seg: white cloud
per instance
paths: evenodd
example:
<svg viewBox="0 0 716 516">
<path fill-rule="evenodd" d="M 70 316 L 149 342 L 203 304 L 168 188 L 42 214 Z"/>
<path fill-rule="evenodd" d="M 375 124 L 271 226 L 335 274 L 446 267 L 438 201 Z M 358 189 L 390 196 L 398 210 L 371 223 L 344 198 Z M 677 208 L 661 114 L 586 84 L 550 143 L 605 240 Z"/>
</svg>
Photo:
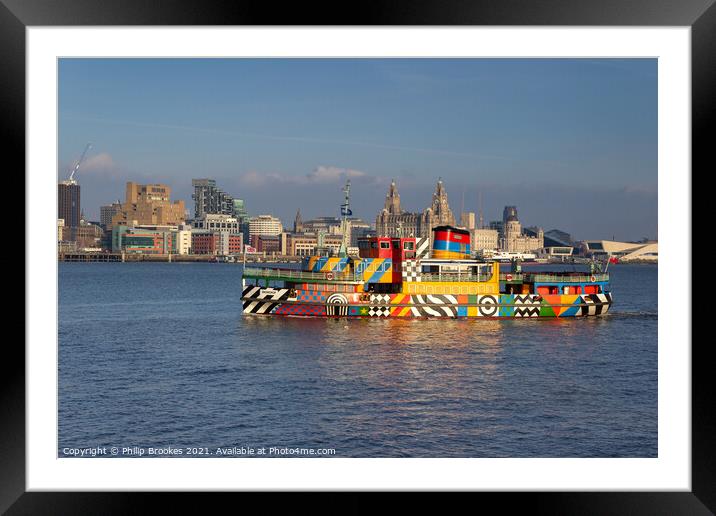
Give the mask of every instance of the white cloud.
<svg viewBox="0 0 716 516">
<path fill-rule="evenodd" d="M 287 184 L 300 185 L 327 184 L 340 183 L 348 179 L 357 178 L 378 180 L 362 171 L 331 166 L 327 166 L 321 165 L 308 174 L 300 176 L 287 175 L 279 173 L 251 171 L 240 176 L 240 182 L 246 186 L 257 187 L 268 185 Z"/>
<path fill-rule="evenodd" d="M 89 173 L 96 172 L 103 172 L 113 170 L 117 167 L 111 155 L 105 152 L 87 157 L 80 166 L 80 171 Z"/>
<path fill-rule="evenodd" d="M 325 182 L 335 182 L 342 181 L 348 178 L 365 177 L 367 174 L 361 171 L 330 166 L 319 166 L 312 172 L 306 176 L 307 180 L 310 182 L 316 181 Z"/>
</svg>

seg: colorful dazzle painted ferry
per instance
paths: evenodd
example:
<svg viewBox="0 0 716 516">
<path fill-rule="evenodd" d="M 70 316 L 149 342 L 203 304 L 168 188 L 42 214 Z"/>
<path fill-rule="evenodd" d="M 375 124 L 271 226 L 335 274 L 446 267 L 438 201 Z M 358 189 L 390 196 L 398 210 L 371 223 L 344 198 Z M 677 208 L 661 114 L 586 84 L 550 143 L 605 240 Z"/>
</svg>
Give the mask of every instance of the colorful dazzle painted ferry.
<svg viewBox="0 0 716 516">
<path fill-rule="evenodd" d="M 372 237 L 359 240 L 359 257 L 348 257 L 342 248 L 337 256 L 313 256 L 305 258 L 300 269 L 244 267 L 242 282 L 243 313 L 254 315 L 332 317 L 429 317 L 528 318 L 596 316 L 606 314 L 612 303 L 608 274 L 600 272 L 523 272 L 516 266 L 502 273 L 500 262 L 476 260 L 471 257 L 469 231 L 449 226 L 440 226 L 433 229 L 433 243 L 430 251 L 430 239 L 411 237 Z M 346 202 L 342 207 L 342 215 L 350 214 L 347 193 Z"/>
</svg>

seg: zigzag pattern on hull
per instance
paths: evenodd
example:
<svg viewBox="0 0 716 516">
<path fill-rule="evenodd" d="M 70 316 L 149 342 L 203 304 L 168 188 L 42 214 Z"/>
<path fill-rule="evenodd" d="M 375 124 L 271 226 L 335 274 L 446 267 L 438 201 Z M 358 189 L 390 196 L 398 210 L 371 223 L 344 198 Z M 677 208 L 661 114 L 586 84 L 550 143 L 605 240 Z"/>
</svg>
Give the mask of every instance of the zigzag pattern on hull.
<svg viewBox="0 0 716 516">
<path fill-rule="evenodd" d="M 516 306 L 514 309 L 514 317 L 524 318 L 527 317 L 539 317 L 540 313 L 540 307 L 520 307 Z"/>
</svg>

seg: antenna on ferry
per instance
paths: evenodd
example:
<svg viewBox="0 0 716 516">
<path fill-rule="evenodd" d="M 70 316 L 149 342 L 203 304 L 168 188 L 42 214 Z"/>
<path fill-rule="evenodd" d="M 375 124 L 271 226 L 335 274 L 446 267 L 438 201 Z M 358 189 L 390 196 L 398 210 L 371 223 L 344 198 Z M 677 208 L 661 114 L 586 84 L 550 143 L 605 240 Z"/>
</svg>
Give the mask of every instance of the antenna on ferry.
<svg viewBox="0 0 716 516">
<path fill-rule="evenodd" d="M 341 245 L 339 251 L 339 257 L 347 257 L 348 239 L 348 224 L 347 217 L 352 215 L 352 212 L 350 208 L 350 179 L 347 179 L 345 186 L 343 188 L 344 196 L 344 202 L 341 206 L 341 213 L 342 219 L 341 223 L 342 239 Z"/>
</svg>

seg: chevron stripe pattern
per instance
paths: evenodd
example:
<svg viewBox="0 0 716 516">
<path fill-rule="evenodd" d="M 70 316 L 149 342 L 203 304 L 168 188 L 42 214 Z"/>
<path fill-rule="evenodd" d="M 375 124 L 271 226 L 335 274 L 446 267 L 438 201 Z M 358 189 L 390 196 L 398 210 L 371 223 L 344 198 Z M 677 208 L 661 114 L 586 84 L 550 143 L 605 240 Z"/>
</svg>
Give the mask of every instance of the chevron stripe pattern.
<svg viewBox="0 0 716 516">
<path fill-rule="evenodd" d="M 456 296 L 450 295 L 411 295 L 411 299 L 414 305 L 413 310 L 413 315 L 418 316 L 441 317 L 457 317 L 457 300 Z M 439 306 L 425 306 L 429 304 Z"/>
<path fill-rule="evenodd" d="M 416 238 L 416 259 L 418 260 L 425 259 L 429 258 L 430 244 L 430 238 Z"/>
<path fill-rule="evenodd" d="M 246 286 L 242 292 L 243 306 L 243 313 L 248 314 L 269 314 L 279 305 L 281 300 L 288 298 L 289 293 L 289 289 L 261 288 L 257 286 Z"/>
<path fill-rule="evenodd" d="M 608 293 L 604 294 L 587 294 L 581 295 L 583 305 L 581 308 L 581 316 L 591 316 L 603 314 L 607 312 L 611 304 L 611 294 Z"/>
</svg>

